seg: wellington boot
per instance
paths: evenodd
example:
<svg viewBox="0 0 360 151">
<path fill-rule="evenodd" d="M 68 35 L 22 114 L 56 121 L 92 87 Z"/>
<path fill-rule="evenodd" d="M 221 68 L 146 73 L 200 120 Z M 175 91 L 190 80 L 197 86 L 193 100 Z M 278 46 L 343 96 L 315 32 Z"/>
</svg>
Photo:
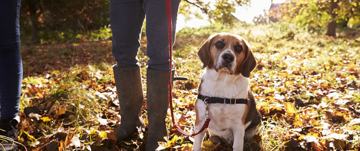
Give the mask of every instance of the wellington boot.
<svg viewBox="0 0 360 151">
<path fill-rule="evenodd" d="M 157 149 L 159 145 L 158 146 L 158 141 L 165 141 L 164 137 L 166 137 L 168 132 L 167 132 L 165 120 L 169 103 L 168 100 L 168 80 L 170 75 L 168 71 L 162 71 L 147 69 L 147 106 L 149 126 L 148 129 L 149 129 L 147 145 L 145 151 L 153 151 Z"/>
<path fill-rule="evenodd" d="M 11 119 L 2 119 L 0 125 L 0 151 L 16 151 L 18 148 L 17 142 L 18 138 L 18 125 L 19 121 L 18 116 L 17 118 Z"/>
<path fill-rule="evenodd" d="M 145 127 L 141 117 L 141 109 L 144 97 L 143 98 L 143 93 L 141 80 L 140 67 L 117 67 L 116 64 L 113 68 L 118 97 L 120 104 L 121 125 L 120 126 L 115 134 L 118 141 L 123 140 L 129 137 L 135 132 L 137 131 L 137 127 Z"/>
</svg>

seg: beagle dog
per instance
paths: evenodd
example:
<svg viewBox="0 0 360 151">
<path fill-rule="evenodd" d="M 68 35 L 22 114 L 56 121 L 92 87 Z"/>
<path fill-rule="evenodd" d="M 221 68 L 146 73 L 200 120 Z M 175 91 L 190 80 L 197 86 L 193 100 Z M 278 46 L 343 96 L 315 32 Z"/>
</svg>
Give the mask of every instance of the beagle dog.
<svg viewBox="0 0 360 151">
<path fill-rule="evenodd" d="M 233 150 L 242 151 L 244 146 L 244 139 L 252 138 L 255 133 L 256 133 L 257 127 L 261 122 L 261 114 L 256 108 L 255 100 L 249 86 L 250 79 L 249 81 L 250 72 L 256 67 L 256 61 L 248 43 L 241 37 L 237 35 L 226 33 L 220 33 L 209 37 L 199 50 L 198 55 L 203 63 L 204 71 L 199 88 L 199 94 L 195 104 L 196 119 L 195 124 L 195 132 L 200 131 L 207 117 L 211 119 L 208 128 L 210 135 L 222 138 L 222 140 L 233 144 Z M 202 143 L 205 132 L 205 131 L 195 136 L 193 148 L 194 151 L 200 151 L 202 147 Z"/>
</svg>

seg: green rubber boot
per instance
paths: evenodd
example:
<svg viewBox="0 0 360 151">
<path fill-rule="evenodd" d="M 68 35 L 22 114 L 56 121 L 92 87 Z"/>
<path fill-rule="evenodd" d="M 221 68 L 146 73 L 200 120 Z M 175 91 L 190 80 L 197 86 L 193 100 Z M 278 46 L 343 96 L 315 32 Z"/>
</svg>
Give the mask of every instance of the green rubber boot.
<svg viewBox="0 0 360 151">
<path fill-rule="evenodd" d="M 143 101 L 144 100 L 141 80 L 140 67 L 117 67 L 116 64 L 113 68 L 118 97 L 120 104 L 121 125 L 120 126 L 115 134 L 118 141 L 124 140 L 130 136 L 137 131 L 137 127 L 146 127 L 142 120 L 141 115 L 141 109 Z"/>
<path fill-rule="evenodd" d="M 149 126 L 148 129 L 149 129 L 148 138 L 145 150 L 148 151 L 153 151 L 157 149 L 159 145 L 158 146 L 158 141 L 165 141 L 164 137 L 166 137 L 168 133 L 166 127 L 165 119 L 167 114 L 167 110 L 169 105 L 168 98 L 168 80 L 170 75 L 168 71 L 162 71 L 147 69 L 147 106 Z"/>
</svg>

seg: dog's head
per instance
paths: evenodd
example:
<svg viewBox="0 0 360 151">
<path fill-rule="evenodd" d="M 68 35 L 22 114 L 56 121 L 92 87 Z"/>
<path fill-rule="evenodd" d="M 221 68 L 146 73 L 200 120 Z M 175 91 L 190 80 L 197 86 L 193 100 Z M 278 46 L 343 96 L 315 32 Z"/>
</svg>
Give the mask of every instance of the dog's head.
<svg viewBox="0 0 360 151">
<path fill-rule="evenodd" d="M 208 67 L 206 68 L 214 69 L 218 72 L 226 72 L 230 74 L 241 74 L 245 77 L 250 77 L 250 72 L 254 69 L 256 65 L 256 61 L 250 48 L 246 40 L 241 37 L 237 35 L 226 33 L 219 33 L 209 37 L 199 50 L 198 55 L 203 63 L 203 68 Z"/>
</svg>

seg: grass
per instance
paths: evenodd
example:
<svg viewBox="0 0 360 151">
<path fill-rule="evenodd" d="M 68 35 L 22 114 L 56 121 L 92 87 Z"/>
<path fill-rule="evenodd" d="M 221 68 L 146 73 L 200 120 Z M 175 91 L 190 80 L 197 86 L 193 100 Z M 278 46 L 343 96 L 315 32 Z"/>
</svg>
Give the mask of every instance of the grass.
<svg viewBox="0 0 360 151">
<path fill-rule="evenodd" d="M 308 32 L 293 25 L 283 23 L 256 26 L 241 24 L 231 27 L 216 25 L 200 28 L 185 28 L 178 32 L 174 49 L 174 60 L 177 75 L 187 77 L 189 81 L 175 81 L 173 95 L 176 109 L 175 114 L 176 120 L 185 119 L 183 128 L 192 133 L 195 117 L 193 107 L 203 69 L 197 53 L 202 44 L 210 35 L 220 32 L 228 32 L 240 35 L 248 41 L 258 61 L 258 67 L 252 72 L 250 86 L 258 103 L 257 107 L 263 115 L 263 123 L 254 139 L 247 142 L 245 150 L 317 150 L 338 149 L 355 150 L 360 147 L 359 141 L 360 134 L 358 125 L 349 125 L 352 120 L 360 118 L 360 85 L 359 76 L 360 68 L 359 43 L 357 37 L 349 39 L 328 37 Z M 24 76 L 20 106 L 21 110 L 21 117 L 19 141 L 29 149 L 42 149 L 46 147 L 52 147 L 50 142 L 55 141 L 55 149 L 62 145 L 67 150 L 77 149 L 84 150 L 91 148 L 113 149 L 114 131 L 120 124 L 119 108 L 112 68 L 115 62 L 111 52 L 111 41 L 103 41 L 68 44 L 38 45 L 23 45 L 22 50 L 24 69 Z M 170 136 L 167 151 L 172 148 L 185 149 L 192 145 L 192 138 L 182 137 L 173 129 L 169 115 L 166 120 L 170 131 Z M 147 137 L 147 129 L 138 132 L 132 140 L 123 142 L 122 147 L 128 150 L 137 150 L 143 148 Z M 145 54 L 147 38 L 143 37 L 138 57 L 141 68 L 143 87 L 146 96 L 146 63 L 148 59 Z M 35 105 L 41 111 L 36 113 L 44 118 L 37 120 L 25 115 L 24 110 Z M 345 140 L 334 138 L 325 138 L 331 134 L 340 134 L 348 136 Z M 231 149 L 230 145 L 223 144 L 219 148 L 225 150 Z M 146 109 L 141 114 L 146 122 Z M 80 146 L 73 144 L 79 139 Z M 50 121 L 46 121 L 45 117 L 49 117 Z M 204 141 L 209 141 L 207 135 Z M 145 101 L 142 108 L 146 108 Z M 74 137 L 76 133 L 80 137 Z"/>
</svg>

